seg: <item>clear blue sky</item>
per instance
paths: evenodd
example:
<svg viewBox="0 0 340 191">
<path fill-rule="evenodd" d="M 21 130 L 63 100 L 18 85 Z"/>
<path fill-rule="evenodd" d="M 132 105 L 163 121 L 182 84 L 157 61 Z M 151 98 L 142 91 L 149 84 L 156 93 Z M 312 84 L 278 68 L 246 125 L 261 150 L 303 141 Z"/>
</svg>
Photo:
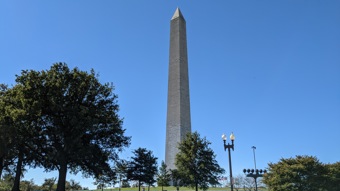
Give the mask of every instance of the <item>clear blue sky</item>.
<svg viewBox="0 0 340 191">
<path fill-rule="evenodd" d="M 232 154 L 234 175 L 242 174 L 242 168 L 254 168 L 252 146 L 256 146 L 257 168 L 265 168 L 268 162 L 276 162 L 283 157 L 293 157 L 297 155 L 313 155 L 325 163 L 333 163 L 340 160 L 340 1 L 334 0 L 322 1 L 318 0 L 238 1 L 221 0 L 211 1 L 153 1 L 107 0 L 95 1 L 91 0 L 57 1 L 33 0 L 29 1 L 1 0 L 0 8 L 0 83 L 14 84 L 15 76 L 23 69 L 46 70 L 55 62 L 66 62 L 71 68 L 76 67 L 88 71 L 92 68 L 99 74 L 101 82 L 113 82 L 119 97 L 120 116 L 124 118 L 124 127 L 128 136 L 132 136 L 131 146 L 121 154 L 122 159 L 131 157 L 131 151 L 139 147 L 149 148 L 160 161 L 164 160 L 169 42 L 169 34 L 170 20 L 177 6 L 181 9 L 187 23 L 192 129 L 208 139 L 220 165 L 228 171 L 228 159 L 221 140 L 222 133 L 230 134 L 233 130 L 236 137 L 235 150 Z M 56 177 L 57 173 L 42 173 L 41 169 L 35 170 L 29 169 L 24 179 L 34 178 L 36 183 L 41 184 L 44 178 Z M 83 179 L 79 174 L 75 176 L 68 175 L 67 179 L 73 178 L 84 186 L 94 188 L 92 179 Z"/>
</svg>

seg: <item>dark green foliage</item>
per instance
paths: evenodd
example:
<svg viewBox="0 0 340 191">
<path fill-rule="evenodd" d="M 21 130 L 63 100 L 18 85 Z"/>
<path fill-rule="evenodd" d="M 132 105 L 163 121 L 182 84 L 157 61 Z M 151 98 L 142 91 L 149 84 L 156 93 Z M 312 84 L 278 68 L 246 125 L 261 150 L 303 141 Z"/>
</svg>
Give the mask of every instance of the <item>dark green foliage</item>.
<svg viewBox="0 0 340 191">
<path fill-rule="evenodd" d="M 163 191 L 163 187 L 165 186 L 169 186 L 169 183 L 171 179 L 170 173 L 167 169 L 167 166 L 164 161 L 162 161 L 161 166 L 159 169 L 157 181 L 158 186 L 161 186 L 162 187 L 162 191 Z"/>
<path fill-rule="evenodd" d="M 79 182 L 74 181 L 76 180 L 71 179 L 68 183 L 68 181 L 66 181 L 66 185 L 65 188 L 66 186 L 66 191 L 71 191 L 82 190 L 82 188 Z"/>
<path fill-rule="evenodd" d="M 112 93 L 113 87 L 108 84 L 101 84 L 93 70 L 89 73 L 81 71 L 77 68 L 70 70 L 66 64 L 58 63 L 52 66 L 50 70 L 42 71 L 24 70 L 16 79 L 17 85 L 13 88 L 15 91 L 15 104 L 19 103 L 19 108 L 23 109 L 22 113 L 16 114 L 20 117 L 20 121 L 27 131 L 24 132 L 31 136 L 28 147 L 31 152 L 39 155 L 33 159 L 47 170 L 58 170 L 59 174 L 57 190 L 65 191 L 66 174 L 69 169 L 73 174 L 82 171 L 84 175 L 99 177 L 99 175 L 104 175 L 112 178 L 115 174 L 109 165 L 109 161 L 118 159 L 117 153 L 129 144 L 130 137 L 123 136 L 125 131 L 122 127 L 122 121 L 118 115 L 118 111 L 117 96 Z"/>
<path fill-rule="evenodd" d="M 3 169 L 10 173 L 12 172 L 15 173 L 14 182 L 12 189 L 14 191 L 19 191 L 20 183 L 20 178 L 22 177 L 25 165 L 34 166 L 35 159 L 36 153 L 29 148 L 33 147 L 31 140 L 35 137 L 27 124 L 25 120 L 26 113 L 21 102 L 21 94 L 20 89 L 16 86 L 12 88 L 8 88 L 5 86 L 1 86 L 0 95 L 0 142 L 1 146 L 0 151 L 0 176 L 2 173 Z"/>
<path fill-rule="evenodd" d="M 26 191 L 34 191 L 39 189 L 40 188 L 36 185 L 35 184 L 32 178 L 30 181 L 26 180 L 24 180 L 20 182 L 20 186 L 21 190 Z"/>
<path fill-rule="evenodd" d="M 133 180 L 138 181 L 139 191 L 140 191 L 140 188 L 141 184 L 145 183 L 149 186 L 155 183 L 155 177 L 157 173 L 157 158 L 153 156 L 152 151 L 150 151 L 145 148 L 139 148 L 133 151 L 134 157 L 132 157 L 132 159 L 129 163 L 127 177 L 129 180 Z"/>
<path fill-rule="evenodd" d="M 337 162 L 333 164 L 326 164 L 325 166 L 327 170 L 328 174 L 328 180 L 326 184 L 327 184 L 328 191 L 339 191 L 340 189 L 340 162 Z"/>
<path fill-rule="evenodd" d="M 14 176 L 12 174 L 8 173 L 7 173 L 3 175 L 0 180 L 0 191 L 7 191 L 11 189 L 14 183 Z"/>
<path fill-rule="evenodd" d="M 123 180 L 121 186 L 123 188 L 130 188 L 130 185 L 128 180 Z"/>
<path fill-rule="evenodd" d="M 16 96 L 13 89 L 8 88 L 6 85 L 0 84 L 0 178 L 3 172 L 10 173 L 14 173 L 15 169 L 15 164 L 18 159 L 19 149 L 22 151 L 25 151 L 25 145 L 23 145 L 23 136 L 21 135 L 23 131 L 23 126 L 17 121 L 20 121 L 20 115 L 22 112 L 19 105 L 16 100 Z M 19 153 L 23 155 L 23 152 Z"/>
<path fill-rule="evenodd" d="M 2 176 L 3 171 L 7 172 L 8 174 L 10 171 L 10 167 L 14 162 L 15 156 L 16 156 L 13 151 L 14 150 L 15 140 L 15 130 L 11 125 L 11 118 L 8 112 L 8 103 L 10 98 L 8 95 L 7 90 L 8 92 L 8 88 L 5 84 L 0 84 L 0 179 Z"/>
<path fill-rule="evenodd" d="M 126 186 L 127 179 L 128 163 L 126 160 L 119 160 L 121 161 L 116 161 L 116 163 L 115 167 L 116 171 L 120 186 L 119 187 L 119 191 L 120 189 L 120 188 Z"/>
<path fill-rule="evenodd" d="M 56 183 L 55 185 L 57 178 L 53 177 L 55 178 L 46 178 L 44 179 L 44 183 L 42 184 L 41 189 L 44 191 L 51 191 L 56 189 Z"/>
<path fill-rule="evenodd" d="M 211 143 L 204 138 L 200 138 L 199 133 L 195 132 L 193 133 L 188 133 L 185 140 L 179 144 L 179 152 L 176 156 L 176 166 L 182 183 L 186 186 L 198 189 L 199 188 L 204 190 L 208 189 L 209 185 L 219 185 L 218 176 L 224 173 L 224 169 L 219 166 L 215 158 L 216 157 L 213 151 L 209 146 Z"/>
<path fill-rule="evenodd" d="M 325 165 L 320 162 L 316 157 L 310 156 L 297 156 L 294 158 L 290 158 L 286 159 L 282 158 L 278 163 L 269 163 L 268 173 L 264 175 L 263 182 L 268 186 L 270 190 L 275 191 L 301 191 L 299 190 L 318 191 L 322 190 L 328 191 L 339 190 L 340 180 L 340 166 L 338 162 L 332 165 Z"/>
<path fill-rule="evenodd" d="M 181 178 L 179 172 L 177 169 L 170 169 L 170 174 L 171 180 L 173 184 L 173 186 L 177 187 L 182 186 L 183 186 L 183 183 L 182 185 L 180 180 Z"/>
<path fill-rule="evenodd" d="M 115 181 L 112 177 L 103 175 L 101 175 L 95 179 L 94 185 L 97 185 L 97 189 L 101 189 L 106 188 L 114 184 L 115 182 Z"/>
</svg>

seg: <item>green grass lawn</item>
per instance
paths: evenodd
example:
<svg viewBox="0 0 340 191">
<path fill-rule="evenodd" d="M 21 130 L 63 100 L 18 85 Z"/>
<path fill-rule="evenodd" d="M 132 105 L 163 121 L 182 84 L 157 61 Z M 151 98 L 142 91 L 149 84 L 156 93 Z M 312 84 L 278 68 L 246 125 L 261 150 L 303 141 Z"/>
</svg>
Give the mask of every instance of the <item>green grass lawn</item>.
<svg viewBox="0 0 340 191">
<path fill-rule="evenodd" d="M 208 191 L 229 191 L 232 190 L 228 187 L 217 187 L 219 188 L 213 187 L 215 188 L 209 188 Z M 132 187 L 130 188 L 121 188 L 121 191 L 138 191 L 138 187 Z M 180 186 L 179 191 L 194 191 L 196 190 L 191 188 L 185 187 L 181 187 Z M 172 186 L 170 187 L 164 187 L 163 190 L 170 191 L 178 191 L 175 189 L 177 188 Z M 150 191 L 162 191 L 162 188 L 160 187 L 150 187 Z M 119 189 L 117 188 L 106 188 L 108 189 L 104 189 L 104 191 L 119 191 Z M 258 188 L 258 191 L 267 191 L 267 189 L 263 188 Z M 145 191 L 148 191 L 148 189 L 149 188 L 145 187 Z M 238 190 L 239 191 L 244 191 L 243 188 L 242 189 L 238 189 Z M 234 191 L 237 191 L 237 189 L 234 188 Z M 142 187 L 141 186 L 141 191 L 143 191 Z M 101 189 L 99 190 L 95 190 L 97 191 L 101 191 Z"/>
</svg>

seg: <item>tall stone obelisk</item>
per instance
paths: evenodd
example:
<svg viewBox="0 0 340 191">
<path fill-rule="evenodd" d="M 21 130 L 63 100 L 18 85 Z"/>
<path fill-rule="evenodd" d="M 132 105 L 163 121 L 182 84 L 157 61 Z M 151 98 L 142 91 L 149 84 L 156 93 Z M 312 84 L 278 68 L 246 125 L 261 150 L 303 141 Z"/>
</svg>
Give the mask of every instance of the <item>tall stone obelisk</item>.
<svg viewBox="0 0 340 191">
<path fill-rule="evenodd" d="M 170 22 L 170 41 L 169 62 L 168 91 L 167 112 L 166 135 L 166 143 L 165 162 L 169 170 L 170 169 L 176 169 L 175 164 L 175 158 L 178 151 L 178 143 L 182 141 L 185 138 L 186 134 L 191 132 L 191 124 L 190 105 L 189 88 L 188 65 L 186 30 L 186 22 L 179 8 L 177 8 Z"/>
</svg>

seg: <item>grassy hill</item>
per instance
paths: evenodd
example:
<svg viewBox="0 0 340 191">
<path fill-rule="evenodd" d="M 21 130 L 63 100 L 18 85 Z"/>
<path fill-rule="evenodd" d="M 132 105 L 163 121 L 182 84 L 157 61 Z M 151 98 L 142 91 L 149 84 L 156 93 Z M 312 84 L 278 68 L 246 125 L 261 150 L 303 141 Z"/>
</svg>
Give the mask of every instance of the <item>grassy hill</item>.
<svg viewBox="0 0 340 191">
<path fill-rule="evenodd" d="M 208 191 L 229 191 L 232 190 L 228 187 L 220 187 L 216 188 L 217 187 L 213 188 L 209 188 Z M 132 187 L 130 188 L 121 188 L 121 191 L 138 191 L 138 187 Z M 185 187 L 181 187 L 180 186 L 179 191 L 194 191 L 196 190 L 191 188 Z M 163 190 L 170 191 L 177 191 L 176 188 L 176 187 L 171 186 L 173 187 L 164 187 Z M 162 188 L 160 187 L 150 187 L 150 191 L 162 191 Z M 104 189 L 104 191 L 119 191 L 119 188 L 106 188 L 108 189 Z M 267 191 L 267 189 L 263 188 L 258 188 L 258 191 Z M 244 189 L 238 189 L 234 188 L 234 191 L 244 191 Z M 144 191 L 148 191 L 148 189 L 146 186 Z M 94 190 L 97 191 L 101 191 L 101 189 L 99 190 Z M 143 191 L 142 187 L 141 190 L 142 191 Z"/>
</svg>

